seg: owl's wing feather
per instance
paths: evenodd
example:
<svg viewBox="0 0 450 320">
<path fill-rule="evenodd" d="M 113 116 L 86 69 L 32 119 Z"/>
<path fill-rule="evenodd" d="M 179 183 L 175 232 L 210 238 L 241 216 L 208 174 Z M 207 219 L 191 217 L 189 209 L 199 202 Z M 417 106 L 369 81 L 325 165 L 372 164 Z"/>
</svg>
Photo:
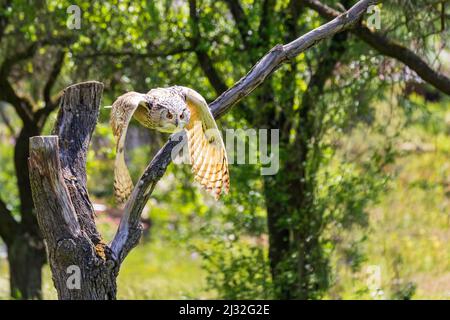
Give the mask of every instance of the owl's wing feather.
<svg viewBox="0 0 450 320">
<path fill-rule="evenodd" d="M 135 92 L 129 92 L 116 99 L 112 106 L 110 122 L 116 142 L 116 155 L 114 171 L 114 192 L 117 203 L 125 203 L 127 200 L 133 189 L 133 183 L 126 165 L 124 155 L 124 147 L 126 135 L 129 123 L 135 111 L 140 104 L 146 101 L 145 95 Z"/>
<path fill-rule="evenodd" d="M 195 176 L 195 180 L 201 184 L 206 190 L 214 194 L 215 198 L 218 199 L 222 192 L 228 193 L 229 189 L 229 180 L 228 161 L 225 146 L 213 116 L 204 98 L 198 93 L 190 88 L 182 87 L 180 87 L 186 99 L 186 103 L 190 111 L 190 121 L 186 126 L 192 169 Z"/>
</svg>

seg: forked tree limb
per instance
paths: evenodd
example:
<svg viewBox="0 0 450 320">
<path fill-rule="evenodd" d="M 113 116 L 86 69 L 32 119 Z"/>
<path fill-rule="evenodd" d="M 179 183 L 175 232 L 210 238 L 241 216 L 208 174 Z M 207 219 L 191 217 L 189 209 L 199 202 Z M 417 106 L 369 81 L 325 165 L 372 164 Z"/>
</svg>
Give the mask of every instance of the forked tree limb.
<svg viewBox="0 0 450 320">
<path fill-rule="evenodd" d="M 277 45 L 252 67 L 250 71 L 233 86 L 222 94 L 209 105 L 215 118 L 218 118 L 227 112 L 234 105 L 249 94 L 283 64 L 293 59 L 298 55 L 323 40 L 352 27 L 360 20 L 370 5 L 377 4 L 377 0 L 361 0 L 346 12 L 340 15 L 331 21 L 313 30 L 285 45 Z M 141 234 L 140 217 L 142 211 L 156 184 L 163 175 L 171 161 L 172 150 L 179 142 L 170 139 L 160 150 L 151 162 L 138 182 L 127 204 L 117 232 L 111 246 L 114 255 L 121 261 L 125 258 L 129 251 L 136 245 Z"/>
<path fill-rule="evenodd" d="M 30 179 L 38 224 L 46 241 L 49 260 L 52 271 L 52 278 L 60 299 L 113 299 L 116 295 L 116 281 L 119 265 L 113 257 L 108 246 L 102 242 L 95 225 L 92 204 L 89 198 L 86 185 L 86 157 L 91 137 L 97 121 L 103 84 L 96 82 L 87 82 L 74 85 L 65 89 L 62 96 L 60 109 L 54 131 L 55 136 L 35 136 L 30 139 L 30 152 L 29 165 Z M 71 274 L 75 277 L 71 284 L 70 278 Z"/>
</svg>

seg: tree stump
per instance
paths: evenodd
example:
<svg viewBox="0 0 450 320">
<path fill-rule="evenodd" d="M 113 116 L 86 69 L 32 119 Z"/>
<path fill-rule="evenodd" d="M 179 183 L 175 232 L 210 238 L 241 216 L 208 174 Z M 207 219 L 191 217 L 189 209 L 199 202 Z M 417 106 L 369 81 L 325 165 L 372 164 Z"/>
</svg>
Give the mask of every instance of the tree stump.
<svg viewBox="0 0 450 320">
<path fill-rule="evenodd" d="M 97 121 L 103 85 L 97 82 L 87 82 L 68 87 L 64 92 L 53 136 L 38 136 L 30 138 L 30 156 L 29 161 L 30 177 L 38 222 L 45 240 L 54 283 L 60 299 L 114 299 L 116 295 L 116 279 L 119 266 L 108 246 L 103 243 L 94 223 L 94 211 L 88 195 L 86 184 L 86 156 L 91 136 Z"/>
<path fill-rule="evenodd" d="M 110 246 L 104 242 L 95 225 L 93 206 L 89 198 L 86 182 L 86 157 L 91 137 L 97 121 L 103 88 L 103 84 L 93 81 L 77 84 L 66 88 L 63 93 L 59 113 L 52 136 L 37 136 L 30 138 L 30 151 L 29 164 L 30 178 L 38 223 L 45 240 L 54 283 L 60 299 L 80 299 L 99 300 L 116 298 L 116 279 L 122 262 L 129 252 L 138 242 L 142 233 L 140 218 L 142 211 L 159 179 L 163 176 L 168 165 L 171 161 L 171 150 L 183 140 L 172 139 L 160 150 L 143 173 L 127 203 L 118 230 Z"/>
</svg>

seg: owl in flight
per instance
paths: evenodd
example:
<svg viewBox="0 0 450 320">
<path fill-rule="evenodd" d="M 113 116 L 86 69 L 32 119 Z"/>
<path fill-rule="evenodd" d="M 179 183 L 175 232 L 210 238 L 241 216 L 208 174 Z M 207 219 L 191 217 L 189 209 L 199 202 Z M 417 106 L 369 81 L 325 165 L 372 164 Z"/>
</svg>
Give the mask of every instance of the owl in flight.
<svg viewBox="0 0 450 320">
<path fill-rule="evenodd" d="M 133 189 L 133 183 L 124 159 L 124 143 L 129 122 L 133 116 L 141 124 L 147 128 L 169 133 L 173 133 L 186 129 L 190 159 L 195 180 L 218 199 L 222 192 L 229 193 L 229 176 L 227 155 L 223 141 L 213 116 L 204 98 L 196 91 L 186 87 L 174 86 L 175 87 L 151 89 L 147 94 L 129 92 L 117 98 L 112 106 L 110 123 L 116 140 L 116 155 L 114 171 L 114 191 L 116 199 L 119 203 L 125 203 Z"/>
</svg>

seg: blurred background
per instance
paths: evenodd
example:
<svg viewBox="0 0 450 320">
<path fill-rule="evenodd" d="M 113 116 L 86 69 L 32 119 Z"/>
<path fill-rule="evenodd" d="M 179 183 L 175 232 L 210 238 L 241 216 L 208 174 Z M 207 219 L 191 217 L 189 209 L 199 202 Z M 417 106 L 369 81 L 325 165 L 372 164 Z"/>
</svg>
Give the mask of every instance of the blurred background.
<svg viewBox="0 0 450 320">
<path fill-rule="evenodd" d="M 418 77 L 409 67 L 379 52 L 352 32 L 343 32 L 317 45 L 283 66 L 250 95 L 218 121 L 221 129 L 280 129 L 280 171 L 274 176 L 261 176 L 260 165 L 231 165 L 231 192 L 217 202 L 193 183 L 189 165 L 171 165 L 143 211 L 144 236 L 125 261 L 118 277 L 118 299 L 450 299 L 450 96 Z M 0 0 L 0 299 L 56 299 L 56 293 L 34 215 L 27 168 L 28 140 L 31 136 L 51 133 L 58 107 L 58 93 L 70 84 L 93 79 L 105 83 L 102 105 L 107 106 L 125 91 L 147 92 L 150 88 L 178 85 L 193 87 L 211 102 L 246 73 L 274 45 L 290 41 L 328 21 L 301 0 L 206 0 L 108 1 Z M 379 24 L 371 29 L 419 55 L 426 63 L 448 77 L 450 73 L 449 27 L 450 5 L 447 1 L 424 0 L 420 1 L 392 0 L 378 6 Z M 97 224 L 107 242 L 112 239 L 122 213 L 113 200 L 114 141 L 109 125 L 109 109 L 102 109 L 88 156 L 88 187 L 97 215 Z M 168 137 L 133 123 L 127 136 L 127 160 L 134 182 Z M 349 7 L 357 1 L 321 1 L 338 10 Z"/>
</svg>

